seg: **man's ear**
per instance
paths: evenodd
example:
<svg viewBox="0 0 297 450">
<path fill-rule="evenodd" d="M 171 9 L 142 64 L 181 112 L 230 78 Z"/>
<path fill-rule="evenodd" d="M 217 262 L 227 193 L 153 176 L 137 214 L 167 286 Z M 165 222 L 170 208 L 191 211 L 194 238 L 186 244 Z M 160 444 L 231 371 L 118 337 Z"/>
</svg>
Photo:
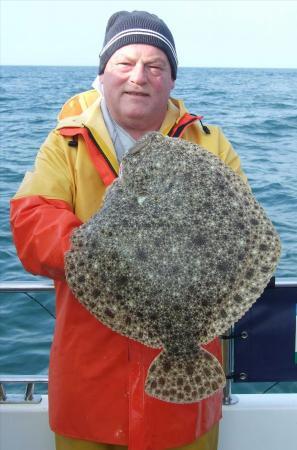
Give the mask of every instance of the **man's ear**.
<svg viewBox="0 0 297 450">
<path fill-rule="evenodd" d="M 100 75 L 99 76 L 99 85 L 101 93 L 103 94 L 104 90 L 104 73 Z"/>
</svg>

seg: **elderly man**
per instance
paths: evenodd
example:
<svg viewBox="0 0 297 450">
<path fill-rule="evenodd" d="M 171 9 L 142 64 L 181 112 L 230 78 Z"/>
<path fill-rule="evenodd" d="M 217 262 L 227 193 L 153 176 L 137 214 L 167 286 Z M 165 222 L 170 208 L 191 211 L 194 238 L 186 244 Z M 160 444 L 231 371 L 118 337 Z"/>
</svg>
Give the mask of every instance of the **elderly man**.
<svg viewBox="0 0 297 450">
<path fill-rule="evenodd" d="M 106 188 L 117 177 L 122 157 L 142 135 L 149 131 L 158 130 L 165 135 L 183 138 L 200 144 L 215 154 L 242 176 L 239 159 L 218 127 L 204 127 L 199 117 L 189 114 L 181 101 L 170 98 L 177 71 L 177 59 L 173 37 L 165 23 L 156 16 L 142 11 L 124 12 L 115 13 L 108 21 L 103 49 L 100 55 L 99 76 L 93 90 L 79 94 L 68 101 L 61 110 L 57 127 L 49 135 L 37 156 L 34 172 L 27 174 L 11 205 L 12 228 L 19 257 L 28 271 L 54 278 L 57 298 L 57 318 L 50 358 L 49 379 L 49 406 L 50 426 L 56 434 L 56 446 L 58 450 L 75 449 L 107 449 L 128 448 L 134 450 L 157 450 L 173 448 L 215 450 L 217 446 L 218 422 L 221 416 L 221 393 L 217 393 L 199 403 L 185 405 L 165 403 L 144 394 L 144 381 L 147 369 L 157 351 L 118 335 L 96 320 L 75 298 L 68 288 L 64 274 L 64 253 L 69 248 L 71 231 L 90 218 L 101 206 Z M 221 359 L 219 340 L 207 344 L 207 349 Z"/>
</svg>

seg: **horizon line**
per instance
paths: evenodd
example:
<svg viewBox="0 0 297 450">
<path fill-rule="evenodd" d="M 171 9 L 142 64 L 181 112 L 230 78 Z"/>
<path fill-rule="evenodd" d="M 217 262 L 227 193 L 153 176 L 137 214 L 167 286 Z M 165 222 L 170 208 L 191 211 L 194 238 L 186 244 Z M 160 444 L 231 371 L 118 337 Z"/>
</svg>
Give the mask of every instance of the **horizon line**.
<svg viewBox="0 0 297 450">
<path fill-rule="evenodd" d="M 271 69 L 292 70 L 297 70 L 297 67 L 273 66 L 275 67 L 269 66 L 179 66 L 178 69 L 184 69 L 188 68 L 199 69 Z M 74 65 L 52 64 L 0 64 L 0 67 L 62 67 L 60 68 L 67 67 L 74 67 L 97 68 L 97 65 Z"/>
</svg>

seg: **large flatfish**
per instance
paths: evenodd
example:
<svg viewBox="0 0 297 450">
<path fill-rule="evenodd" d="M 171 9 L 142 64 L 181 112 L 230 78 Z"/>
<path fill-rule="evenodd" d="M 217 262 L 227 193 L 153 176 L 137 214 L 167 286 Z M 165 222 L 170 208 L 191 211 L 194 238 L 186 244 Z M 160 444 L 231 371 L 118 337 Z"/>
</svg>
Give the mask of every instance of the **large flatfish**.
<svg viewBox="0 0 297 450">
<path fill-rule="evenodd" d="M 75 296 L 96 318 L 116 332 L 154 348 L 162 348 L 161 352 L 150 365 L 146 379 L 145 390 L 149 395 L 165 401 L 181 403 L 195 402 L 209 396 L 224 386 L 225 378 L 222 367 L 216 358 L 201 347 L 225 331 L 245 313 L 262 293 L 275 270 L 280 253 L 280 240 L 271 222 L 245 183 L 216 156 L 204 148 L 181 139 L 169 138 L 154 132 L 143 137 L 123 159 L 121 174 L 107 191 L 103 207 L 87 222 L 73 232 L 71 250 L 66 254 L 65 265 L 67 281 Z"/>
</svg>

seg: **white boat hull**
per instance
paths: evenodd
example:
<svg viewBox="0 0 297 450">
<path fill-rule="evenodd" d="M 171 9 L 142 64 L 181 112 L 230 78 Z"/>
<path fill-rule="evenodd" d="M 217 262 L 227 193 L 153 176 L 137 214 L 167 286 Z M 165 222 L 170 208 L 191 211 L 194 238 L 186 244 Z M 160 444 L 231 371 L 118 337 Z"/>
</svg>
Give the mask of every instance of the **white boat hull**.
<svg viewBox="0 0 297 450">
<path fill-rule="evenodd" d="M 297 434 L 297 394 L 246 394 L 237 396 L 239 400 L 238 404 L 223 407 L 223 417 L 220 428 L 219 450 L 296 450 Z M 48 397 L 43 395 L 41 403 L 37 404 L 0 405 L 0 450 L 54 450 L 54 437 L 48 426 Z"/>
</svg>

